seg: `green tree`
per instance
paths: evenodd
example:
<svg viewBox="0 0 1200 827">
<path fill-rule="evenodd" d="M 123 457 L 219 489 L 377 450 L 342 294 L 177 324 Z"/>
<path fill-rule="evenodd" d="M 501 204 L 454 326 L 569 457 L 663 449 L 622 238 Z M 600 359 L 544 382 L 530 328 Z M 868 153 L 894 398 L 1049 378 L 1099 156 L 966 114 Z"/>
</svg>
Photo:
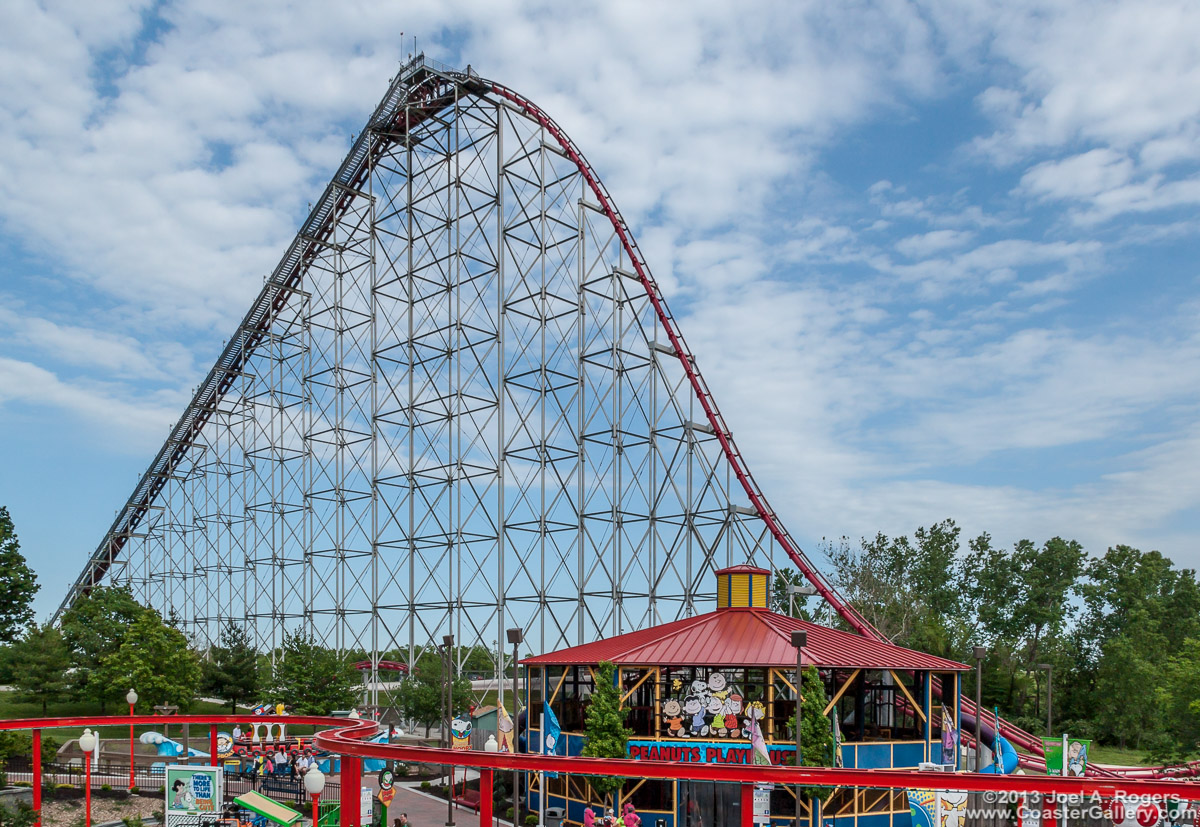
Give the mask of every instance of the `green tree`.
<svg viewBox="0 0 1200 827">
<path fill-rule="evenodd" d="M 183 633 L 164 622 L 157 612 L 146 608 L 139 615 L 124 637 L 116 653 L 104 660 L 96 670 L 89 684 L 94 692 L 102 692 L 105 698 L 122 698 L 130 687 L 137 689 L 140 701 L 148 705 L 173 704 L 186 711 L 193 704 L 200 685 L 201 670 L 197 656 L 189 647 L 187 638 Z"/>
<path fill-rule="evenodd" d="M 39 588 L 35 575 L 20 552 L 20 548 L 14 525 L 6 507 L 0 505 L 0 642 L 11 643 L 18 638 L 23 628 L 33 621 L 32 601 Z"/>
<path fill-rule="evenodd" d="M 444 713 L 445 671 L 443 655 L 435 649 L 430 649 L 419 655 L 409 677 L 405 679 L 394 693 L 395 702 L 402 717 L 413 721 L 425 728 L 425 736 L 429 737 L 431 729 L 441 721 Z M 451 717 L 457 712 L 465 711 L 471 703 L 471 689 L 469 680 L 457 673 L 451 691 L 452 706 Z"/>
<path fill-rule="evenodd" d="M 615 681 L 616 667 L 612 662 L 601 662 L 596 671 L 596 684 L 585 714 L 584 734 L 586 739 L 581 754 L 586 757 L 603 758 L 625 758 L 628 754 L 627 742 L 633 734 L 625 725 L 625 711 L 620 708 L 621 693 Z M 590 786 L 605 800 L 623 786 L 624 779 L 620 777 L 593 776 L 589 778 Z M 615 808 L 615 803 L 609 805 Z"/>
<path fill-rule="evenodd" d="M 1158 742 L 1152 745 L 1151 761 L 1155 763 L 1179 763 L 1194 759 L 1200 752 L 1200 700 L 1196 696 L 1196 687 L 1200 685 L 1200 640 L 1187 638 L 1179 651 L 1169 657 L 1167 665 L 1160 678 L 1156 688 L 1157 700 L 1165 718 L 1169 723 Z"/>
<path fill-rule="evenodd" d="M 109 686 L 97 684 L 95 678 L 101 666 L 118 652 L 129 631 L 147 609 L 136 602 L 126 587 L 95 587 L 76 600 L 64 615 L 60 627 L 75 669 L 71 681 L 73 693 L 78 697 L 97 700 L 103 709 L 106 703 L 119 696 L 111 696 Z M 128 686 L 119 695 L 123 697 Z"/>
<path fill-rule="evenodd" d="M 58 629 L 49 624 L 40 626 L 31 625 L 27 630 L 24 637 L 13 646 L 13 680 L 19 701 L 41 702 L 43 716 L 47 711 L 48 702 L 60 700 L 68 691 L 67 674 L 70 662 L 68 650 Z"/>
<path fill-rule="evenodd" d="M 1164 648 L 1163 638 L 1154 631 L 1152 622 L 1144 612 L 1136 610 L 1140 615 L 1123 633 L 1105 641 L 1096 674 L 1096 709 L 1108 735 L 1123 748 L 1130 744 L 1136 748 L 1153 745 L 1162 736 L 1163 726 L 1159 695 L 1152 688 L 1158 686 L 1161 671 L 1151 659 Z"/>
<path fill-rule="evenodd" d="M 808 665 L 801 673 L 801 712 L 802 716 L 801 731 L 802 766 L 832 767 L 834 744 L 831 719 L 824 714 L 827 699 L 823 683 L 816 668 Z M 832 792 L 832 788 L 801 788 L 801 796 L 806 797 L 816 796 L 824 798 Z M 794 738 L 796 722 L 794 713 L 787 720 L 788 729 Z"/>
<path fill-rule="evenodd" d="M 327 715 L 336 709 L 350 708 L 356 704 L 359 677 L 351 661 L 332 650 L 319 646 L 312 637 L 299 630 L 285 636 L 280 657 L 276 662 L 273 678 L 274 688 L 281 700 L 299 714 Z"/>
<path fill-rule="evenodd" d="M 230 702 L 232 712 L 236 713 L 238 702 L 255 698 L 260 688 L 258 653 L 251 644 L 249 633 L 245 627 L 232 621 L 221 631 L 220 646 L 213 646 L 210 651 L 210 658 L 204 662 L 202 685 L 205 690 Z"/>
</svg>

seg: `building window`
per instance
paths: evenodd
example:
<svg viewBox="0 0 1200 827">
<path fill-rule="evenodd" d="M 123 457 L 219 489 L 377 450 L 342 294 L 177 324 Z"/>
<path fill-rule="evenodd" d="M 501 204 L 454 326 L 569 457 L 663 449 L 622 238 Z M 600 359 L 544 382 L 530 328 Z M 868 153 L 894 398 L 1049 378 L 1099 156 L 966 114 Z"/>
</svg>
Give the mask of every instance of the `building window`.
<svg viewBox="0 0 1200 827">
<path fill-rule="evenodd" d="M 674 812 L 673 791 L 673 781 L 661 779 L 646 779 L 641 781 L 632 781 L 633 787 L 632 791 L 626 795 L 626 800 L 633 805 L 638 812 L 652 811 Z M 643 825 L 648 823 L 643 819 Z"/>
</svg>

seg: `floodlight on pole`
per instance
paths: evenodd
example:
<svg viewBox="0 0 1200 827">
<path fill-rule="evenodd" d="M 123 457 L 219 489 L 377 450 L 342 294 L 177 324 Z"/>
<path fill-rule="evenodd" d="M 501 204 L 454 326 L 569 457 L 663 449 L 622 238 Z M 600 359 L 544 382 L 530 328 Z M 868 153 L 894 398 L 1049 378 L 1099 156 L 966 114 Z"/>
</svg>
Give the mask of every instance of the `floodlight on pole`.
<svg viewBox="0 0 1200 827">
<path fill-rule="evenodd" d="M 1038 669 L 1047 671 L 1047 713 L 1046 734 L 1048 738 L 1053 737 L 1052 724 L 1052 684 L 1053 664 L 1039 664 Z"/>
<path fill-rule="evenodd" d="M 512 686 L 513 708 L 513 738 L 514 750 L 519 738 L 518 726 L 520 703 L 520 697 L 518 693 L 518 683 L 519 669 L 518 662 L 519 654 L 518 650 L 519 644 L 523 642 L 523 632 L 519 627 L 506 629 L 507 641 L 512 645 L 513 651 L 512 663 L 513 669 Z M 514 824 L 520 824 L 519 791 L 520 773 L 514 768 L 513 775 L 512 800 Z"/>
<path fill-rule="evenodd" d="M 982 665 L 987 653 L 986 647 L 976 646 L 973 650 L 973 655 L 976 661 L 975 712 L 975 771 L 979 772 L 981 768 L 982 753 L 981 734 L 982 711 L 981 700 Z"/>
<path fill-rule="evenodd" d="M 802 766 L 802 745 L 801 741 L 802 707 L 802 685 L 803 653 L 807 643 L 807 633 L 803 631 L 792 631 L 791 636 L 791 643 L 796 648 L 795 696 L 796 694 L 795 721 L 796 754 L 795 763 L 796 768 Z M 797 784 L 795 789 L 796 799 L 796 825 L 800 824 L 802 816 L 801 786 Z"/>
</svg>

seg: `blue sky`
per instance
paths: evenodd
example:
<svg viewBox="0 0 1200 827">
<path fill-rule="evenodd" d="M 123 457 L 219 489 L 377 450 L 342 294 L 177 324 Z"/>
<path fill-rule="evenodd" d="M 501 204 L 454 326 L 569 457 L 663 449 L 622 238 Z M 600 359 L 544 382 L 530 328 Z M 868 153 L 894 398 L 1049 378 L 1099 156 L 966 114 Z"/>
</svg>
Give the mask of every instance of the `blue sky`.
<svg viewBox="0 0 1200 827">
<path fill-rule="evenodd" d="M 236 323 L 413 43 L 436 59 L 490 76 L 539 102 L 583 148 L 630 223 L 757 478 L 797 539 L 812 551 L 824 537 L 906 533 L 946 517 L 1004 543 L 1065 535 L 1096 553 L 1117 542 L 1159 549 L 1183 565 L 1196 566 L 1200 495 L 1200 286 L 1197 281 L 1200 184 L 1200 7 L 1193 3 L 703 2 L 672 4 L 453 0 L 443 3 L 41 3 L 13 0 L 0 6 L 0 493 L 42 582 L 39 614 L 52 612 Z"/>
</svg>

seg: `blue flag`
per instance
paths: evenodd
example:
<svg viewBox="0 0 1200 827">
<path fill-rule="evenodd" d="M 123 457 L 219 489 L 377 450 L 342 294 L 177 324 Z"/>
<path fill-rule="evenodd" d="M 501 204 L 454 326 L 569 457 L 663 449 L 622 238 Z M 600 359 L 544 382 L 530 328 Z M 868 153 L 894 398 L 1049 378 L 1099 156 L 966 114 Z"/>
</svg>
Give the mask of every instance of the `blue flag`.
<svg viewBox="0 0 1200 827">
<path fill-rule="evenodd" d="M 558 744 L 561 734 L 560 723 L 548 703 L 544 702 L 542 744 L 542 753 L 546 755 L 558 755 Z M 557 773 L 545 772 L 546 777 L 557 777 Z"/>
</svg>

